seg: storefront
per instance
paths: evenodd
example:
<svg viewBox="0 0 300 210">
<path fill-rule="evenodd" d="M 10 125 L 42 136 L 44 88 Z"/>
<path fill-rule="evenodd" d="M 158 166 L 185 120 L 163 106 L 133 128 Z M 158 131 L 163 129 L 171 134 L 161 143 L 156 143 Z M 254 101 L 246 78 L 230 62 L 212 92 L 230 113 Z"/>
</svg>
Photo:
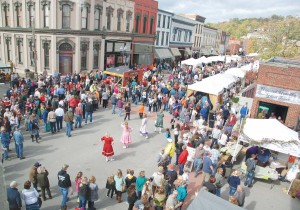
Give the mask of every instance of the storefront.
<svg viewBox="0 0 300 210">
<path fill-rule="evenodd" d="M 130 62 L 131 48 L 131 42 L 106 40 L 108 41 L 105 42 L 105 60 L 104 60 L 106 69 L 107 68 L 113 67 L 124 66 L 122 65 L 128 66 Z"/>
<path fill-rule="evenodd" d="M 146 42 L 142 43 L 134 43 L 134 48 L 133 46 L 134 51 L 133 56 L 133 64 L 144 65 L 148 65 L 153 63 L 153 47 L 154 49 L 153 43 L 147 42 L 149 43 Z"/>
<path fill-rule="evenodd" d="M 272 118 L 276 117 L 276 119 L 282 120 L 285 125 L 291 128 L 296 129 L 298 121 L 298 117 L 300 116 L 300 61 L 298 65 L 294 60 L 291 64 L 290 61 L 286 59 L 281 59 L 277 60 L 274 59 L 262 64 L 261 64 L 259 69 L 256 90 L 252 106 L 251 113 L 251 118 L 270 118 L 272 115 Z"/>
<path fill-rule="evenodd" d="M 174 60 L 174 57 L 168 48 L 155 48 L 155 62 L 157 63 L 161 63 L 163 61 L 170 63 L 171 63 L 172 60 Z"/>
</svg>

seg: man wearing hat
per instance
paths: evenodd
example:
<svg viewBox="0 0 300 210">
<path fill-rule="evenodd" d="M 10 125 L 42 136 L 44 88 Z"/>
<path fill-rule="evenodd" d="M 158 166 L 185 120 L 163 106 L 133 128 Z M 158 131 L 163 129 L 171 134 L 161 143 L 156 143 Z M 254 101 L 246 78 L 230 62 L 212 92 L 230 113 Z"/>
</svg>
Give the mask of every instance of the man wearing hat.
<svg viewBox="0 0 300 210">
<path fill-rule="evenodd" d="M 7 188 L 7 199 L 9 206 L 9 210 L 21 210 L 22 206 L 22 202 L 21 198 L 20 193 L 17 188 L 18 184 L 16 181 L 12 181 L 9 188 Z"/>
<path fill-rule="evenodd" d="M 13 134 L 15 142 L 15 146 L 18 159 L 19 157 L 20 159 L 21 160 L 26 158 L 24 157 L 23 156 L 23 147 L 24 137 L 19 128 L 15 127 L 15 130 Z"/>
<path fill-rule="evenodd" d="M 42 165 L 38 162 L 37 162 L 30 168 L 29 179 L 31 183 L 32 183 L 34 188 L 38 191 L 40 191 L 37 188 L 38 183 L 37 180 L 37 168 L 41 166 Z"/>
</svg>

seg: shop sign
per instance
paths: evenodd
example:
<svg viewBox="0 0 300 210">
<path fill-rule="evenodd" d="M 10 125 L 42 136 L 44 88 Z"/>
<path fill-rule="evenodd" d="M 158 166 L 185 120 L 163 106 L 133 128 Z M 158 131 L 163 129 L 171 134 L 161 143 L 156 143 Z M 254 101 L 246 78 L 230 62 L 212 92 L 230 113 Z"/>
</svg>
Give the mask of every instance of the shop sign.
<svg viewBox="0 0 300 210">
<path fill-rule="evenodd" d="M 256 96 L 256 97 L 269 99 L 272 100 L 283 102 L 300 105 L 300 91 L 297 91 L 280 88 L 262 85 L 257 85 Z"/>
</svg>

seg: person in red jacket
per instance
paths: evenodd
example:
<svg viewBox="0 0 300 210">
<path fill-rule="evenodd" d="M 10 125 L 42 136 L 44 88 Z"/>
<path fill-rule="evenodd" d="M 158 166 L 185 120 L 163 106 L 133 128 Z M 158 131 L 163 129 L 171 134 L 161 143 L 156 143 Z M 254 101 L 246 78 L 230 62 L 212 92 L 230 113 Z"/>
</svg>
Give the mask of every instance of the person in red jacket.
<svg viewBox="0 0 300 210">
<path fill-rule="evenodd" d="M 72 108 L 72 112 L 74 113 L 76 106 L 77 108 L 78 103 L 76 101 L 75 97 L 72 95 L 68 102 L 69 103 L 69 107 Z"/>
<path fill-rule="evenodd" d="M 187 162 L 188 155 L 189 155 L 188 151 L 185 144 L 184 146 L 183 144 L 182 149 L 183 150 L 180 154 L 178 158 L 179 168 L 179 175 L 182 175 L 183 174 L 183 170 L 186 162 Z"/>
<path fill-rule="evenodd" d="M 232 127 L 236 124 L 237 120 L 235 115 L 232 113 L 230 113 L 230 115 L 228 119 L 228 122 L 231 127 Z"/>
</svg>

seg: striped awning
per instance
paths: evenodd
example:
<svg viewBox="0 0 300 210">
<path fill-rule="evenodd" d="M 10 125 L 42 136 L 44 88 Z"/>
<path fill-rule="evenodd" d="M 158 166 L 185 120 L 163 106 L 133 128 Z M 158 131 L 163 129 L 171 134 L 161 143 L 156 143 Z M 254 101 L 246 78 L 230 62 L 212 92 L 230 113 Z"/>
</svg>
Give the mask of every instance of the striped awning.
<svg viewBox="0 0 300 210">
<path fill-rule="evenodd" d="M 178 48 L 171 48 L 171 51 L 174 57 L 181 56 L 181 54 Z"/>
</svg>

